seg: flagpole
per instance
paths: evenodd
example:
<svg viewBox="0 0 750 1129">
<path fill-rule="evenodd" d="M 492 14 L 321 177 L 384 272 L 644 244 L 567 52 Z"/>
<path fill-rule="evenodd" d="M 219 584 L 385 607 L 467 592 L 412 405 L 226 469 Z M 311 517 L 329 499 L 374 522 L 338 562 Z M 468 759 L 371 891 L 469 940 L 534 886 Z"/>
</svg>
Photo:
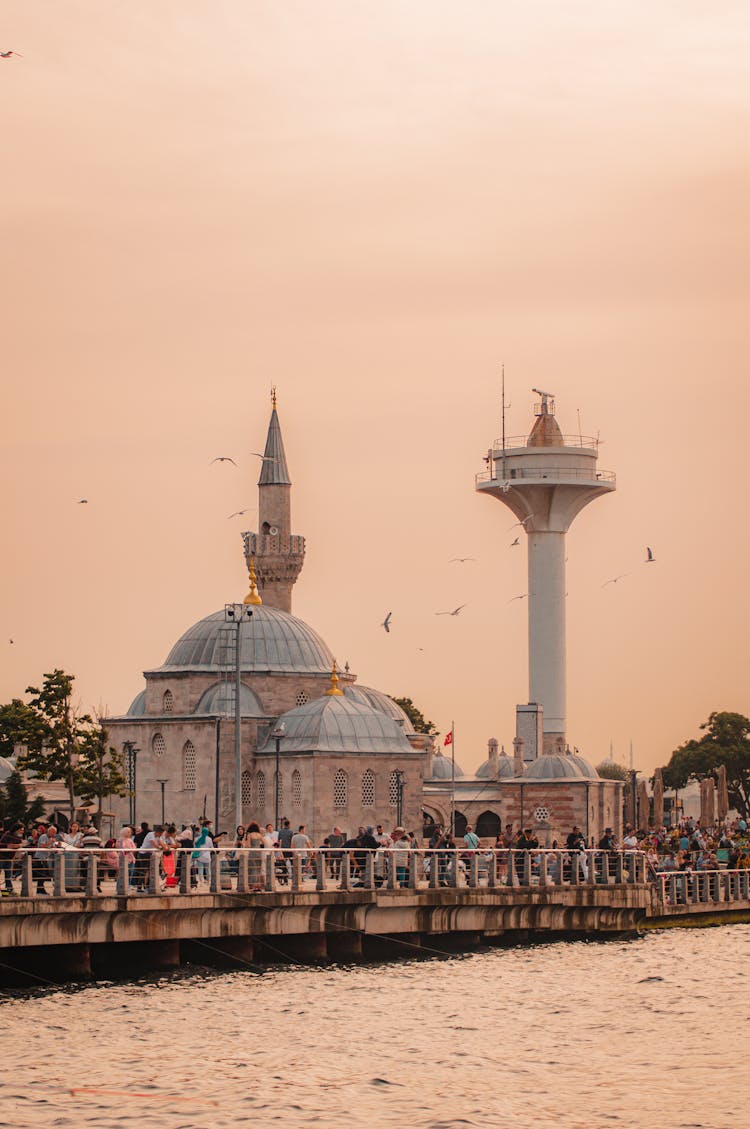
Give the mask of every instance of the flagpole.
<svg viewBox="0 0 750 1129">
<path fill-rule="evenodd" d="M 455 744 L 454 723 L 452 720 L 451 729 L 451 779 L 452 783 L 451 806 L 451 819 L 450 830 L 451 836 L 455 836 Z"/>
</svg>

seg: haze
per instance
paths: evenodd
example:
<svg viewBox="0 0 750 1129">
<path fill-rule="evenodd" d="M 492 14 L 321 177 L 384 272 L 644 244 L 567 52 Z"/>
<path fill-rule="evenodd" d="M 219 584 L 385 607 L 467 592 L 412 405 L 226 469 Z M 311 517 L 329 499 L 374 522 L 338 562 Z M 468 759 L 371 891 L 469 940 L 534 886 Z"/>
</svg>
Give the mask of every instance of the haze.
<svg viewBox="0 0 750 1129">
<path fill-rule="evenodd" d="M 24 56 L 0 61 L 2 116 L 2 261 L 5 549 L 0 610 L 4 631 L 0 691 L 5 702 L 57 665 L 75 673 L 83 707 L 123 712 L 142 685 L 141 670 L 159 664 L 187 626 L 247 591 L 239 533 L 255 522 L 226 515 L 257 504 L 258 448 L 264 441 L 274 383 L 294 486 L 293 527 L 307 537 L 307 557 L 293 605 L 366 684 L 413 698 L 443 732 L 456 720 L 456 757 L 467 771 L 480 764 L 490 735 L 511 747 L 515 704 L 527 700 L 526 604 L 526 547 L 510 550 L 509 511 L 474 492 L 473 477 L 500 428 L 500 363 L 506 363 L 509 435 L 529 431 L 536 385 L 554 392 L 562 431 L 602 434 L 599 468 L 618 472 L 618 491 L 585 510 L 568 536 L 568 738 L 596 763 L 610 751 L 651 770 L 717 708 L 748 712 L 747 488 L 748 338 L 750 11 L 745 3 L 339 2 L 11 2 L 4 4 L 0 46 Z M 466 602 L 459 618 L 433 615 Z M 208 462 L 226 453 L 240 466 Z M 393 610 L 391 635 L 378 625 Z M 643 565 L 647 543 L 658 563 Z"/>
</svg>

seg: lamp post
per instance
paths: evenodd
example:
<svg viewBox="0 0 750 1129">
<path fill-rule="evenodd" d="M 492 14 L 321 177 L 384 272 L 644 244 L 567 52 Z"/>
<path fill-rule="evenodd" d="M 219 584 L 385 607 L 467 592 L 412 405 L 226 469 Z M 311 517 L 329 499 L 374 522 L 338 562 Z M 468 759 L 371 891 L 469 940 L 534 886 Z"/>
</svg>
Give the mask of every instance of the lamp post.
<svg viewBox="0 0 750 1129">
<path fill-rule="evenodd" d="M 168 778 L 164 779 L 159 779 L 156 781 L 160 784 L 161 790 L 161 823 L 163 827 L 165 823 L 165 786 L 168 781 Z"/>
<path fill-rule="evenodd" d="M 283 722 L 276 726 L 272 734 L 275 743 L 275 829 L 278 833 L 279 827 L 280 784 L 280 744 L 282 739 L 285 735 L 285 726 Z"/>
<path fill-rule="evenodd" d="M 241 629 L 243 620 L 252 618 L 253 613 L 252 608 L 244 604 L 225 604 L 225 622 L 235 624 L 235 762 L 235 826 L 241 825 L 243 821 L 242 812 L 242 773 L 241 750 Z"/>
<path fill-rule="evenodd" d="M 395 774 L 397 794 L 397 826 L 401 828 L 403 817 L 403 803 L 404 781 L 404 773 L 400 770 L 396 770 Z"/>
<path fill-rule="evenodd" d="M 136 803 L 137 781 L 136 768 L 137 754 L 139 749 L 131 739 L 123 743 L 127 754 L 128 785 L 129 793 L 129 818 L 130 824 L 134 831 L 136 826 Z"/>
</svg>

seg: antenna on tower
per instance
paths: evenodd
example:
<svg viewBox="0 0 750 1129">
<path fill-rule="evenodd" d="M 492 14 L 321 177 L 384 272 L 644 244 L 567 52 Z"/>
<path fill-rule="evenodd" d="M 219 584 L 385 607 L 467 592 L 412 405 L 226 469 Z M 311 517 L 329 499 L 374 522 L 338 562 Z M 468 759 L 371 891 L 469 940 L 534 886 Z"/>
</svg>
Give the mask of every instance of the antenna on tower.
<svg viewBox="0 0 750 1129">
<path fill-rule="evenodd" d="M 505 393 L 505 380 L 504 361 L 501 367 L 501 391 L 502 409 L 501 413 L 502 427 L 502 435 L 501 439 L 502 447 L 502 474 L 503 482 L 506 482 L 505 464 L 506 456 L 505 452 L 506 444 L 506 409 L 510 408 L 511 404 L 506 404 Z"/>
<path fill-rule="evenodd" d="M 577 413 L 579 436 L 579 442 L 581 447 L 583 447 L 581 425 L 580 410 L 581 409 L 577 408 Z"/>
</svg>

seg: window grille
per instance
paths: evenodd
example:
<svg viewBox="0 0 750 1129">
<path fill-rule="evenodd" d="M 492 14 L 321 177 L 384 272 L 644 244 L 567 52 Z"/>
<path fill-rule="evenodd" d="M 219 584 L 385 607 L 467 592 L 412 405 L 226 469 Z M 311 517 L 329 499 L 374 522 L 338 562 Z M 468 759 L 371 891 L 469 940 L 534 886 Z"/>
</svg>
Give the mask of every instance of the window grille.
<svg viewBox="0 0 750 1129">
<path fill-rule="evenodd" d="M 301 805 L 302 795 L 301 773 L 295 769 L 292 775 L 292 801 L 294 806 L 298 807 Z"/>
<path fill-rule="evenodd" d="M 152 739 L 152 749 L 154 756 L 160 757 L 166 752 L 166 744 L 164 736 L 160 733 L 155 733 Z"/>
<path fill-rule="evenodd" d="M 263 772 L 259 771 L 256 777 L 256 789 L 257 805 L 259 809 L 265 808 L 265 776 Z"/>
<path fill-rule="evenodd" d="M 373 807 L 375 804 L 375 775 L 373 771 L 369 769 L 364 772 L 362 779 L 362 807 Z"/>
<path fill-rule="evenodd" d="M 389 805 L 394 807 L 397 806 L 399 797 L 399 774 L 398 770 L 393 770 L 389 776 L 388 797 Z"/>
<path fill-rule="evenodd" d="M 308 703 L 309 699 L 308 695 L 303 691 L 301 691 L 297 694 L 296 701 L 297 706 L 302 706 Z"/>
<path fill-rule="evenodd" d="M 543 806 L 539 806 L 534 809 L 533 815 L 536 822 L 544 822 L 549 820 L 550 814 L 549 809 Z"/>
<path fill-rule="evenodd" d="M 183 748 L 182 758 L 183 764 L 183 790 L 192 791 L 196 789 L 196 751 L 194 746 L 190 740 L 187 740 Z"/>
<path fill-rule="evenodd" d="M 241 798 L 243 806 L 251 806 L 252 798 L 252 778 L 251 773 L 247 770 L 242 771 L 241 784 Z"/>
<path fill-rule="evenodd" d="M 167 689 L 164 693 L 163 698 L 163 712 L 173 712 L 174 699 L 171 690 Z"/>
<path fill-rule="evenodd" d="M 348 794 L 348 782 L 346 772 L 342 769 L 338 769 L 335 774 L 334 778 L 333 795 L 334 807 L 343 808 L 347 806 Z"/>
</svg>

